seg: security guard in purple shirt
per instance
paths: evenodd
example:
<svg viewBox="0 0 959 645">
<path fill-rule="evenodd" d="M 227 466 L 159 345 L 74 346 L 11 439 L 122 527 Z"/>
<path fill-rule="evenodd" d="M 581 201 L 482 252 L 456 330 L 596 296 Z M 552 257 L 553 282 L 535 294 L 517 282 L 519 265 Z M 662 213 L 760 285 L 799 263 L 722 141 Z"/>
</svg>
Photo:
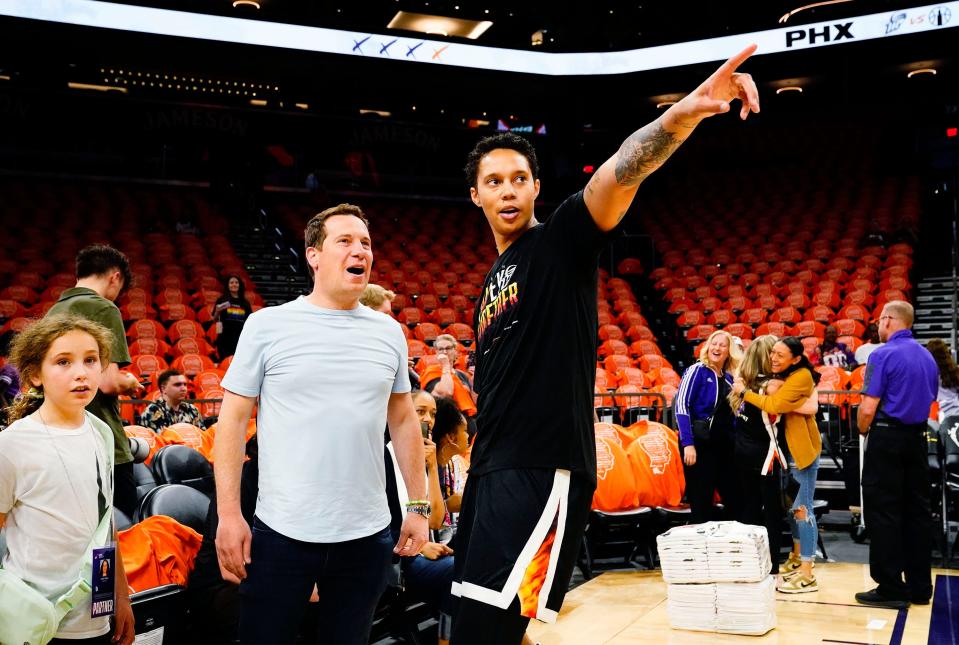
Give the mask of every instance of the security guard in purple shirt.
<svg viewBox="0 0 959 645">
<path fill-rule="evenodd" d="M 880 340 L 884 343 L 868 357 L 863 394 L 857 420 L 860 433 L 868 438 L 863 465 L 862 484 L 865 520 L 870 534 L 870 575 L 878 585 L 874 590 L 857 593 L 856 598 L 861 604 L 902 609 L 910 604 L 928 604 L 932 593 L 931 567 L 932 525 L 929 495 L 929 477 L 925 431 L 931 404 L 936 399 L 938 388 L 938 369 L 931 355 L 914 339 L 910 330 L 914 317 L 913 306 L 900 300 L 885 304 L 878 322 Z"/>
</svg>

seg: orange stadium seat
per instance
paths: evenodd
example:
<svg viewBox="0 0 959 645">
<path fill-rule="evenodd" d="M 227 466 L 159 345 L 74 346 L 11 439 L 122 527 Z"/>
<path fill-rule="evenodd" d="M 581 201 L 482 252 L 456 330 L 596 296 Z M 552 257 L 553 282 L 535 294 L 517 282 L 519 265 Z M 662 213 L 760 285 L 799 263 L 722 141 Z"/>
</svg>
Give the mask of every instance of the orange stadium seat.
<svg viewBox="0 0 959 645">
<path fill-rule="evenodd" d="M 156 337 L 141 337 L 129 345 L 129 351 L 131 356 L 141 354 L 151 354 L 164 357 L 169 356 L 171 349 L 170 345 L 165 342 L 161 339 Z"/>
<path fill-rule="evenodd" d="M 184 354 L 175 358 L 172 363 L 171 367 L 180 371 L 187 376 L 191 378 L 203 371 L 215 368 L 215 365 L 209 357 L 204 355 L 191 353 L 192 354 Z"/>
<path fill-rule="evenodd" d="M 166 330 L 162 324 L 155 320 L 149 319 L 135 320 L 128 329 L 127 336 L 130 339 L 135 340 L 143 338 L 152 338 L 161 339 L 166 336 Z"/>
<path fill-rule="evenodd" d="M 131 356 L 131 363 L 127 368 L 140 379 L 148 378 L 154 381 L 156 375 L 169 368 L 167 362 L 162 358 L 156 355 L 146 354 Z"/>
<path fill-rule="evenodd" d="M 600 327 L 598 331 L 598 334 L 601 341 L 616 340 L 624 341 L 625 335 L 619 326 L 611 324 Z"/>
<path fill-rule="evenodd" d="M 442 333 L 442 331 L 437 324 L 427 322 L 423 322 L 416 325 L 413 329 L 414 337 L 431 345 L 435 341 L 436 337 Z"/>
<path fill-rule="evenodd" d="M 616 339 L 611 339 L 603 342 L 598 348 L 598 353 L 600 357 L 606 357 L 616 355 L 629 356 L 629 348 L 624 341 Z"/>
<path fill-rule="evenodd" d="M 168 304 L 159 306 L 159 316 L 162 321 L 166 322 L 187 320 L 185 321 L 195 321 L 196 316 L 194 311 L 189 305 L 183 304 Z"/>
<path fill-rule="evenodd" d="M 201 391 L 219 388 L 222 380 L 225 374 L 223 370 L 215 368 L 213 369 L 205 370 L 198 373 L 193 377 L 193 384 L 196 390 Z"/>
<path fill-rule="evenodd" d="M 167 333 L 168 339 L 174 344 L 182 338 L 203 338 L 205 335 L 203 328 L 200 324 L 192 320 L 178 320 L 171 325 Z"/>
<path fill-rule="evenodd" d="M 791 331 L 792 335 L 803 337 L 809 337 L 811 336 L 819 338 L 824 337 L 825 327 L 822 323 L 814 321 L 801 321 L 796 324 Z"/>
<path fill-rule="evenodd" d="M 215 353 L 215 349 L 202 338 L 181 338 L 172 346 L 172 356 L 176 358 L 188 354 L 199 354 L 212 357 Z"/>
</svg>

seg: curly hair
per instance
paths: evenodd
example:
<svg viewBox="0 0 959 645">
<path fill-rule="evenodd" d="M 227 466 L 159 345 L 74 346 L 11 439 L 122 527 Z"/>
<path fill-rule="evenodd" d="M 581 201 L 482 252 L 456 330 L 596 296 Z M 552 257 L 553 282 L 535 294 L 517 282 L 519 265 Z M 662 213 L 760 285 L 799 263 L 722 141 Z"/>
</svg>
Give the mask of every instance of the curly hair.
<svg viewBox="0 0 959 645">
<path fill-rule="evenodd" d="M 464 170 L 467 183 L 470 188 L 476 187 L 479 165 L 482 158 L 494 150 L 499 149 L 510 149 L 520 153 L 528 160 L 533 181 L 539 176 L 539 165 L 535 150 L 528 140 L 512 132 L 505 132 L 480 139 L 467 157 L 467 162 Z"/>
<path fill-rule="evenodd" d="M 949 347 L 942 339 L 934 338 L 927 343 L 926 348 L 932 355 L 938 367 L 941 383 L 944 388 L 954 390 L 959 389 L 959 367 L 953 357 Z"/>
<path fill-rule="evenodd" d="M 10 355 L 11 361 L 19 370 L 23 383 L 31 384 L 40 377 L 43 362 L 51 346 L 58 338 L 72 331 L 79 331 L 87 333 L 97 342 L 101 365 L 109 364 L 111 346 L 113 338 L 110 330 L 95 322 L 75 315 L 61 314 L 46 317 L 33 323 L 19 333 L 12 345 Z M 14 403 L 7 410 L 9 423 L 31 414 L 42 405 L 44 399 L 42 386 L 30 388 L 28 392 L 18 397 Z"/>
</svg>

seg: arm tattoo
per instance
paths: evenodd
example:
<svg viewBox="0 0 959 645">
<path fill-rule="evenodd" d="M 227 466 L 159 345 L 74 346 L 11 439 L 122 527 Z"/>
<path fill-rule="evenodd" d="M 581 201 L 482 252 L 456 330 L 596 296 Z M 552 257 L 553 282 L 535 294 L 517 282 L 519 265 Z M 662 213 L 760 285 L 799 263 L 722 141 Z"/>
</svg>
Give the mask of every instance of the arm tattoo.
<svg viewBox="0 0 959 645">
<path fill-rule="evenodd" d="M 678 137 L 673 133 L 666 131 L 658 120 L 641 128 L 624 141 L 617 153 L 615 172 L 617 183 L 626 186 L 633 186 L 637 185 L 662 165 L 681 144 L 686 137 Z"/>
</svg>

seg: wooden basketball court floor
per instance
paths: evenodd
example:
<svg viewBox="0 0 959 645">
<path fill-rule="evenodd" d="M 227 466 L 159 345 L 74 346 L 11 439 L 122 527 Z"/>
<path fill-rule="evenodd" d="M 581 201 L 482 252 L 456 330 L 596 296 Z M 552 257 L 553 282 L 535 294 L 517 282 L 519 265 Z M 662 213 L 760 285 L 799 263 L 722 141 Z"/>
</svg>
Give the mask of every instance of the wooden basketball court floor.
<svg viewBox="0 0 959 645">
<path fill-rule="evenodd" d="M 615 571 L 604 573 L 569 592 L 557 622 L 551 625 L 532 621 L 527 632 L 533 640 L 544 645 L 587 645 L 611 643 L 654 645 L 698 645 L 704 643 L 746 643 L 788 645 L 812 645 L 822 643 L 856 645 L 940 645 L 959 644 L 959 570 L 933 569 L 935 590 L 932 603 L 925 606 L 914 605 L 906 610 L 871 608 L 856 603 L 854 593 L 875 587 L 865 564 L 817 563 L 816 572 L 820 588 L 818 592 L 802 594 L 776 594 L 777 628 L 761 637 L 675 630 L 670 628 L 666 608 L 666 586 L 659 571 Z"/>
</svg>

